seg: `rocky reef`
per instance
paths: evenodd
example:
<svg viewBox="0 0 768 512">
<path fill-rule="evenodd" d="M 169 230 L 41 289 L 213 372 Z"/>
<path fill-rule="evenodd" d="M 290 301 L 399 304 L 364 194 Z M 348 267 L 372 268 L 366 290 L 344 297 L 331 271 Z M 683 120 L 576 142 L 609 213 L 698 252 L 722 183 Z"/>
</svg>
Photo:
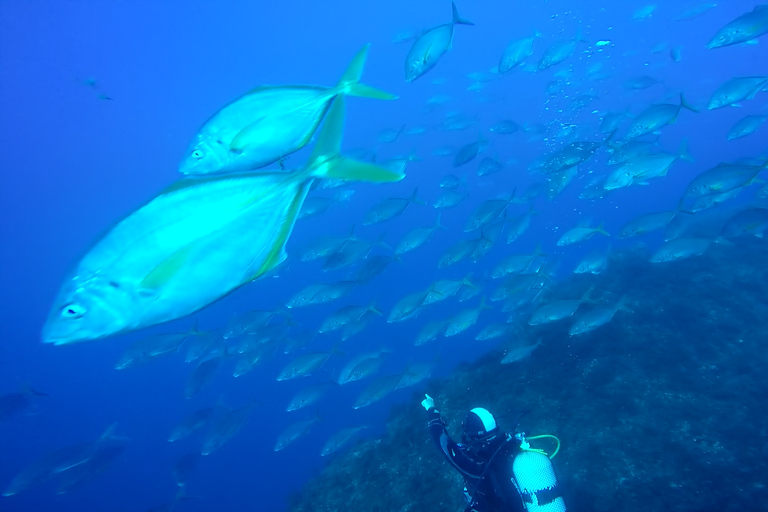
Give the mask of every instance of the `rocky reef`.
<svg viewBox="0 0 768 512">
<path fill-rule="evenodd" d="M 502 366 L 505 346 L 454 371 L 448 378 L 426 384 L 456 437 L 467 408 L 482 406 L 494 412 L 502 429 L 509 428 L 521 411 L 528 410 L 517 428 L 531 435 L 548 432 L 561 438 L 562 450 L 553 461 L 570 511 L 738 511 L 763 509 L 768 501 L 768 417 L 766 410 L 768 379 L 768 245 L 762 239 L 738 239 L 735 244 L 714 244 L 703 256 L 664 264 L 649 263 L 647 250 L 637 249 L 613 254 L 607 270 L 599 276 L 575 276 L 554 286 L 547 298 L 578 298 L 591 286 L 593 301 L 610 305 L 625 295 L 631 312 L 619 311 L 607 325 L 573 338 L 567 334 L 571 319 L 532 328 L 521 321 L 519 336 L 525 344 L 540 339 L 543 343 L 530 358 Z M 384 438 L 362 441 L 334 459 L 292 502 L 292 511 L 462 511 L 461 477 L 444 462 L 428 436 L 418 394 L 411 402 L 393 409 Z"/>
</svg>

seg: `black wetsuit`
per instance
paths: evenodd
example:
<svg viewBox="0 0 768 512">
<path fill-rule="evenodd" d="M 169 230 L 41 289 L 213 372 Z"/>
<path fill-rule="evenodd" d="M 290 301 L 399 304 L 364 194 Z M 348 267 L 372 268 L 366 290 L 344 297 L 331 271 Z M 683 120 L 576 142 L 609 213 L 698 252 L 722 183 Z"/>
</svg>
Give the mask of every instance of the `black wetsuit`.
<svg viewBox="0 0 768 512">
<path fill-rule="evenodd" d="M 443 420 L 439 412 L 434 407 L 428 411 L 430 418 L 428 423 L 430 434 L 451 465 L 459 471 L 464 478 L 469 504 L 464 512 L 524 512 L 524 505 L 515 485 L 512 470 L 512 461 L 519 451 L 519 444 L 515 438 L 506 434 L 500 433 L 475 449 L 454 442 L 448 434 Z"/>
</svg>

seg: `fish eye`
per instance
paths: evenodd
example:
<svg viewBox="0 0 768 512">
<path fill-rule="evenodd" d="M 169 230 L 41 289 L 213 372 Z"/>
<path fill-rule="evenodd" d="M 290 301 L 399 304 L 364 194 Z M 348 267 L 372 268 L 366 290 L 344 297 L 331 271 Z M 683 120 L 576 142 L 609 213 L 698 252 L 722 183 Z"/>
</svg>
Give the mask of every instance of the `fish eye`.
<svg viewBox="0 0 768 512">
<path fill-rule="evenodd" d="M 84 307 L 78 304 L 72 303 L 63 307 L 61 311 L 61 317 L 68 319 L 78 319 L 84 316 L 87 311 Z"/>
<path fill-rule="evenodd" d="M 203 157 L 203 153 L 201 150 L 197 149 L 192 152 L 192 157 L 199 160 L 200 159 Z"/>
</svg>

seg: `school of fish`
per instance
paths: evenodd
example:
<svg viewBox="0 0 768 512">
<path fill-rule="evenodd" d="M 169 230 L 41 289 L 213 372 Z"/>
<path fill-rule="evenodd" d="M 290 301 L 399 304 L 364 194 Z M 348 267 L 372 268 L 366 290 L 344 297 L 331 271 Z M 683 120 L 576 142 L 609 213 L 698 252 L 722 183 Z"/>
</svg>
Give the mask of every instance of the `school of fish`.
<svg viewBox="0 0 768 512">
<path fill-rule="evenodd" d="M 664 230 L 662 239 L 654 242 L 650 261 L 662 265 L 703 254 L 715 243 L 737 243 L 742 235 L 763 238 L 768 228 L 768 187 L 762 184 L 768 168 L 768 150 L 730 162 L 699 162 L 685 137 L 673 142 L 662 136 L 672 123 L 706 123 L 707 111 L 744 105 L 745 116 L 727 132 L 727 140 L 762 136 L 768 112 L 748 107 L 768 96 L 766 66 L 754 70 L 755 76 L 733 77 L 718 84 L 707 101 L 691 102 L 685 91 L 662 90 L 664 68 L 638 70 L 637 77 L 621 84 L 628 102 L 623 112 L 594 111 L 592 124 L 566 121 L 547 125 L 511 118 L 480 119 L 466 108 L 466 100 L 442 94 L 438 69 L 451 65 L 449 50 L 480 33 L 452 2 L 450 20 L 419 32 L 398 34 L 393 42 L 412 44 L 404 59 L 407 84 L 433 74 L 436 93 L 425 102 L 424 113 L 409 113 L 396 128 L 383 127 L 371 148 L 342 151 L 347 96 L 393 101 L 397 96 L 361 83 L 369 47 L 359 50 L 335 86 L 259 86 L 219 109 L 197 130 L 178 169 L 184 175 L 110 229 L 90 249 L 63 282 L 42 331 L 43 342 L 59 345 L 105 338 L 192 316 L 189 330 L 149 335 L 128 346 L 114 368 L 127 371 L 162 357 L 180 357 L 191 366 L 184 396 L 191 399 L 226 371 L 236 380 L 253 371 L 274 373 L 275 383 L 302 378 L 309 382 L 285 407 L 285 413 L 299 417 L 274 441 L 273 450 L 282 452 L 308 434 L 321 417 L 315 410 L 341 387 L 360 386 L 354 409 L 368 408 L 392 393 L 421 384 L 432 375 L 440 357 L 405 365 L 397 372 L 380 373 L 397 347 L 358 351 L 353 340 L 372 330 L 385 334 L 392 323 L 408 322 L 411 345 L 440 344 L 454 337 L 500 349 L 499 364 L 524 364 L 538 350 L 547 350 L 533 333 L 552 322 L 568 322 L 568 335 L 580 338 L 632 312 L 632 297 L 607 295 L 592 287 L 564 300 L 548 296 L 558 272 L 558 257 L 581 245 L 602 241 L 570 270 L 587 276 L 599 274 L 610 264 L 610 240 L 640 237 Z M 497 67 L 470 74 L 467 95 L 480 103 L 497 101 L 488 91 L 495 82 L 536 72 L 549 75 L 548 96 L 570 98 L 572 112 L 580 112 L 599 99 L 592 85 L 612 79 L 610 72 L 594 64 L 578 79 L 572 68 L 582 50 L 598 52 L 612 45 L 579 30 L 543 46 L 546 33 L 523 28 L 500 53 Z M 582 186 L 578 196 L 589 203 L 629 193 L 642 194 L 646 185 L 683 172 L 691 177 L 672 203 L 648 209 L 614 231 L 589 218 L 561 227 L 552 241 L 539 240 L 535 248 L 519 247 L 519 238 L 537 229 L 538 211 L 556 203 L 564 190 Z M 56 478 L 61 493 L 102 473 L 128 444 L 111 426 L 100 439 L 52 452 L 24 468 L 3 492 L 6 497 Z M 259 405 L 257 400 L 234 408 L 221 403 L 190 411 L 167 436 L 171 443 L 202 432 L 200 449 L 178 460 L 172 474 L 181 489 L 198 462 L 237 436 Z M 316 265 L 318 278 L 294 290 L 287 303 L 233 312 L 228 324 L 199 327 L 195 313 L 243 286 L 258 287 L 265 276 L 281 279 L 297 265 Z M 313 241 L 286 251 L 296 223 L 331 214 L 355 201 L 357 182 L 384 184 L 408 180 L 411 166 L 439 171 L 421 174 L 409 194 L 387 196 L 338 229 L 319 232 Z M 410 267 L 412 259 L 437 238 L 447 242 L 447 249 L 430 263 L 440 278 L 397 291 L 397 300 L 389 303 L 376 292 L 387 285 L 386 274 Z M 768 6 L 760 5 L 727 23 L 703 45 L 713 52 L 729 46 L 752 44 L 768 32 Z M 7 420 L 47 394 L 32 389 L 0 396 L 0 421 Z M 414 211 L 431 222 L 414 224 L 399 238 L 359 235 Z M 702 236 L 687 230 L 707 210 L 730 212 L 718 236 Z M 328 456 L 348 445 L 368 426 L 352 423 L 328 439 L 317 455 Z M 417 137 L 426 132 L 468 132 L 464 146 L 421 147 Z M 517 162 L 505 148 L 538 143 L 544 148 L 535 162 Z M 675 20 L 693 22 L 717 9 L 716 3 L 704 3 L 678 13 Z M 331 311 L 317 325 L 301 322 L 302 310 L 332 303 Z M 638 105 L 631 94 L 658 86 L 658 101 Z M 289 156 L 308 145 L 311 154 L 301 167 L 288 170 Z M 634 12 L 635 21 L 649 24 L 658 14 L 654 5 Z M 406 155 L 388 154 L 388 148 L 405 139 L 417 149 Z M 726 207 L 741 193 L 754 199 L 734 212 Z M 684 62 L 679 46 L 669 49 L 669 67 Z M 474 205 L 465 219 L 450 215 L 464 203 Z M 354 304 L 345 297 L 363 289 L 370 299 Z M 516 174 L 533 175 L 533 184 L 518 188 Z M 435 127 L 418 117 L 443 114 Z M 494 186 L 483 186 L 483 179 L 494 179 Z"/>
</svg>

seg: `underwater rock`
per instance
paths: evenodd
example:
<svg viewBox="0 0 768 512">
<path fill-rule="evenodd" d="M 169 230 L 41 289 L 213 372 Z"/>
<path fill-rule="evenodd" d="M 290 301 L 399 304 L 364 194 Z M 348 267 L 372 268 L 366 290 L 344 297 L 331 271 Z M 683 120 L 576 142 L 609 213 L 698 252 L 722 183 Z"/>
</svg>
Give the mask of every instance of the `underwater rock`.
<svg viewBox="0 0 768 512">
<path fill-rule="evenodd" d="M 522 336 L 542 340 L 543 346 L 523 361 L 501 366 L 502 353 L 497 351 L 455 370 L 447 379 L 430 381 L 426 389 L 435 399 L 455 438 L 459 437 L 462 419 L 470 407 L 486 407 L 495 414 L 501 429 L 510 429 L 519 412 L 528 410 L 518 429 L 532 435 L 543 433 L 558 435 L 563 446 L 554 463 L 569 510 L 621 511 L 674 510 L 755 510 L 768 500 L 768 470 L 765 441 L 768 436 L 768 416 L 762 414 L 768 383 L 763 375 L 768 365 L 765 343 L 768 314 L 768 247 L 763 240 L 749 239 L 734 245 L 718 245 L 697 259 L 653 265 L 643 249 L 613 253 L 606 273 L 589 279 L 577 274 L 553 287 L 551 299 L 579 296 L 587 282 L 595 288 L 591 298 L 598 303 L 612 303 L 626 294 L 634 314 L 618 314 L 610 323 L 576 338 L 569 337 L 567 322 L 525 328 Z M 461 477 L 446 463 L 429 438 L 419 392 L 408 404 L 394 407 L 383 439 L 362 441 L 335 458 L 294 499 L 290 509 L 297 512 L 349 510 L 382 511 L 461 511 L 464 507 Z"/>
</svg>

